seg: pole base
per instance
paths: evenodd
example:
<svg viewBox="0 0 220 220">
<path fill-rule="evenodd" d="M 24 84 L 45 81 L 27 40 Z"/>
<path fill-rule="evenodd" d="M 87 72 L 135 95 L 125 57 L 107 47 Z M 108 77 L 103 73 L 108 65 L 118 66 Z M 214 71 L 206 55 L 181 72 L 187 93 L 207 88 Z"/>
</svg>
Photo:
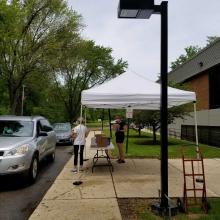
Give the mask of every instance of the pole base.
<svg viewBox="0 0 220 220">
<path fill-rule="evenodd" d="M 74 183 L 72 184 L 77 186 L 82 184 L 84 182 L 80 181 L 79 181 L 72 182 Z"/>
<path fill-rule="evenodd" d="M 171 204 L 170 203 L 168 208 L 166 208 L 160 206 L 160 202 L 156 202 L 152 204 L 151 207 L 151 211 L 155 214 L 161 216 L 174 216 L 178 214 L 178 207 L 175 205 Z"/>
</svg>

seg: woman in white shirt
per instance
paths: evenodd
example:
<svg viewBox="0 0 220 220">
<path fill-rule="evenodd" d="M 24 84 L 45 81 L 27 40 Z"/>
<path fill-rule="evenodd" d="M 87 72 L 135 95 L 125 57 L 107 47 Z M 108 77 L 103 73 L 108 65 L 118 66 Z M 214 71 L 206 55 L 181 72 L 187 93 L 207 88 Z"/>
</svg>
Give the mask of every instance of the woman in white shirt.
<svg viewBox="0 0 220 220">
<path fill-rule="evenodd" d="M 77 119 L 77 123 L 78 125 L 72 130 L 72 134 L 74 141 L 74 172 L 77 172 L 78 157 L 79 151 L 80 149 L 80 171 L 83 171 L 83 153 L 86 140 L 86 138 L 88 134 L 88 130 L 86 126 L 84 124 L 84 120 L 83 118 L 79 118 Z"/>
</svg>

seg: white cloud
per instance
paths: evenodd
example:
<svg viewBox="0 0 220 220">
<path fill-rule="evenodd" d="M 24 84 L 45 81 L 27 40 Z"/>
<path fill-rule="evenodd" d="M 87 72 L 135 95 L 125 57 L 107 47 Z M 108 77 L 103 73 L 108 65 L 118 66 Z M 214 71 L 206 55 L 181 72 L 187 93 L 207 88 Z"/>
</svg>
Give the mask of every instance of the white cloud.
<svg viewBox="0 0 220 220">
<path fill-rule="evenodd" d="M 140 20 L 118 19 L 117 16 L 117 12 L 118 0 L 68 0 L 70 6 L 83 16 L 86 26 L 83 34 L 86 38 L 94 40 L 98 44 L 111 47 L 113 50 L 113 55 L 117 58 L 122 58 L 128 61 L 130 69 L 139 73 L 144 74 L 149 78 L 156 81 L 160 67 L 160 15 L 154 15 L 148 20 Z M 220 24 L 220 16 L 219 12 L 220 4 L 220 0 L 205 1 L 207 0 L 169 0 L 169 64 L 184 52 L 184 48 L 190 45 L 205 46 L 207 36 L 220 35 L 219 22 Z M 161 1 L 157 0 L 154 4 L 160 4 Z"/>
</svg>

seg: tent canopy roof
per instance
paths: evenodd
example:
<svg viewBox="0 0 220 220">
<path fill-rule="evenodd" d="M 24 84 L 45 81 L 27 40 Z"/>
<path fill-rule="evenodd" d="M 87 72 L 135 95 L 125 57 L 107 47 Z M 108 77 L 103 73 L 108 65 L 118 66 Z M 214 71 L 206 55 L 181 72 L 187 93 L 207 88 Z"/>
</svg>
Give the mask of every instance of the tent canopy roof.
<svg viewBox="0 0 220 220">
<path fill-rule="evenodd" d="M 93 88 L 86 90 L 82 91 L 81 101 L 82 105 L 86 106 L 90 108 L 104 108 L 121 109 L 126 108 L 141 109 L 158 110 L 160 107 L 160 84 L 149 80 L 144 77 L 144 76 L 130 72 L 126 72 L 113 79 Z M 168 87 L 168 108 L 180 105 L 194 101 L 196 101 L 196 96 L 194 92 L 180 90 L 174 88 Z"/>
</svg>

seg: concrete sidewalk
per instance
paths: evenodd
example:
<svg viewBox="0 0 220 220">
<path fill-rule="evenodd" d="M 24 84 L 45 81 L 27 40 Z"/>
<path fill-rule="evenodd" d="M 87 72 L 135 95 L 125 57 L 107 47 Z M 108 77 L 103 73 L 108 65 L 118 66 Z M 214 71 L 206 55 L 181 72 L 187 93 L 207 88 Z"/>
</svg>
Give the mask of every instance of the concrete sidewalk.
<svg viewBox="0 0 220 220">
<path fill-rule="evenodd" d="M 96 151 L 89 149 L 91 136 L 92 137 L 94 132 L 90 132 L 87 142 L 86 157 L 91 159 L 85 162 L 85 167 L 87 168 L 84 172 L 77 174 L 73 174 L 71 171 L 73 167 L 73 158 L 71 158 L 46 194 L 41 202 L 30 218 L 30 220 L 52 219 L 67 220 L 82 220 L 86 219 L 95 220 L 120 220 L 121 216 L 117 201 L 117 198 L 130 198 L 134 197 L 145 198 L 158 198 L 158 190 L 160 187 L 160 161 L 157 159 L 127 159 L 125 164 L 118 164 L 116 160 L 112 160 L 114 168 L 114 173 L 110 172 L 108 167 L 94 167 L 94 173 L 91 172 L 92 162 L 91 157 L 92 159 Z M 220 182 L 219 172 L 220 168 L 220 159 L 206 159 L 204 162 L 206 175 L 207 195 L 210 197 L 220 197 L 220 189 L 218 186 Z M 182 197 L 183 187 L 182 160 L 178 159 L 169 160 L 169 197 Z M 82 180 L 82 185 L 78 186 L 72 185 L 75 180 Z M 105 162 L 103 158 L 99 163 Z"/>
</svg>

